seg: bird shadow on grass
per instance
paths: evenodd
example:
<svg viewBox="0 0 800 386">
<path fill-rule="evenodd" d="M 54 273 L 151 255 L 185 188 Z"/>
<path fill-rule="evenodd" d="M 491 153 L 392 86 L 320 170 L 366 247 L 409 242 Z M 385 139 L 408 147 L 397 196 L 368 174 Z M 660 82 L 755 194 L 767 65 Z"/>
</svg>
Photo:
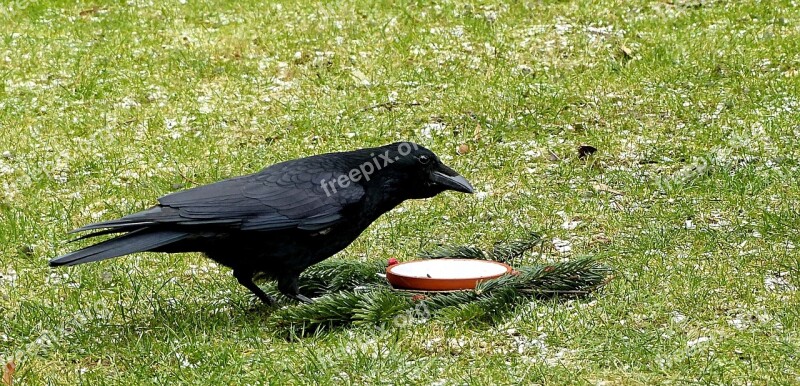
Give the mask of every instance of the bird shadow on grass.
<svg viewBox="0 0 800 386">
<path fill-rule="evenodd" d="M 254 301 L 241 303 L 233 301 L 226 304 L 210 303 L 198 303 L 186 304 L 158 301 L 159 305 L 150 307 L 132 307 L 124 314 L 115 311 L 111 316 L 90 318 L 70 327 L 68 332 L 59 337 L 56 342 L 67 352 L 91 352 L 95 356 L 101 353 L 138 350 L 143 341 L 152 340 L 156 345 L 172 341 L 194 341 L 211 340 L 252 336 L 270 335 L 270 328 L 264 323 L 275 309 Z"/>
</svg>

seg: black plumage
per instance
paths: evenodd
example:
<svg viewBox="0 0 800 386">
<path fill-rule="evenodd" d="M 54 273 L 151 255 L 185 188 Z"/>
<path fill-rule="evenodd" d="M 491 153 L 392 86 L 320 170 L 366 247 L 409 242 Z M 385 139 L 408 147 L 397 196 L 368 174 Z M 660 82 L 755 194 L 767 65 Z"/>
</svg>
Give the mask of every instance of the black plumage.
<svg viewBox="0 0 800 386">
<path fill-rule="evenodd" d="M 174 253 L 179 252 L 200 252 L 221 264 L 230 267 L 238 281 L 266 303 L 272 303 L 272 299 L 253 283 L 253 276 L 259 274 L 277 280 L 280 291 L 289 297 L 305 301 L 310 301 L 298 292 L 297 281 L 300 273 L 308 267 L 333 255 L 348 246 L 377 218 L 407 199 L 428 198 L 446 190 L 472 193 L 473 189 L 466 180 L 441 162 L 430 150 L 410 142 L 399 142 L 381 147 L 318 155 L 275 164 L 253 174 L 237 177 L 160 197 L 159 204 L 149 209 L 117 219 L 86 225 L 73 232 L 95 231 L 79 239 L 111 234 L 115 237 L 50 260 L 52 266 L 81 264 L 146 251 Z"/>
</svg>

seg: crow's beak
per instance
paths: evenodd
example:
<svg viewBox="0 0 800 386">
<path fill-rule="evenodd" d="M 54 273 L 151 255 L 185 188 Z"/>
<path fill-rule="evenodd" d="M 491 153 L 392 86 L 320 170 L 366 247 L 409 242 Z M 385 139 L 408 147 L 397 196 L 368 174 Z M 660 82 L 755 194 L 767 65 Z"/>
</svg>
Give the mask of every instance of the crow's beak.
<svg viewBox="0 0 800 386">
<path fill-rule="evenodd" d="M 440 164 L 437 169 L 432 171 L 430 178 L 434 183 L 447 189 L 467 193 L 473 193 L 474 190 L 470 183 L 463 177 L 450 168 L 443 164 Z"/>
</svg>

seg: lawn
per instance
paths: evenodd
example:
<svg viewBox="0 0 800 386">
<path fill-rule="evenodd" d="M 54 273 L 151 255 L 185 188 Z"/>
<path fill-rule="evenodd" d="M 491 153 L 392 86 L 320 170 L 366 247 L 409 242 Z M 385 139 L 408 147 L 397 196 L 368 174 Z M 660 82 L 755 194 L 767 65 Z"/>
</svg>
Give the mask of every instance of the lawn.
<svg viewBox="0 0 800 386">
<path fill-rule="evenodd" d="M 14 384 L 516 384 L 800 384 L 800 233 L 799 138 L 800 132 L 800 12 L 795 1 L 573 1 L 481 2 L 345 1 L 327 5 L 314 1 L 13 1 L 0 4 L 0 360 L 15 365 Z M 67 231 L 90 222 L 118 217 L 151 206 L 159 195 L 245 173 L 294 157 L 384 144 L 409 139 L 430 148 L 475 185 L 477 195 L 446 193 L 429 200 L 408 202 L 379 220 L 335 259 L 407 259 L 440 243 L 483 247 L 535 231 L 545 236 L 544 247 L 526 257 L 526 263 L 557 262 L 589 254 L 615 269 L 614 278 L 603 290 L 583 298 L 529 301 L 493 321 L 465 323 L 444 317 L 384 330 L 361 325 L 289 340 L 266 321 L 273 310 L 260 305 L 225 269 L 196 254 L 143 254 L 66 269 L 49 269 L 47 260 L 72 249 Z M 598 152 L 580 158 L 578 146 L 593 146 Z"/>
</svg>

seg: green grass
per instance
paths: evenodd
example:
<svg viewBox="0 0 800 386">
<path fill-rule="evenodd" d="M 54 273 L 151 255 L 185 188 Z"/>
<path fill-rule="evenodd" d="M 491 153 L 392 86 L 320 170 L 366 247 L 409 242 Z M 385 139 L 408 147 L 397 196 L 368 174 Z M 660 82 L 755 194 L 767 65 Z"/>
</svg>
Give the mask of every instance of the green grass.
<svg viewBox="0 0 800 386">
<path fill-rule="evenodd" d="M 800 11 L 791 2 L 663 1 L 532 1 L 507 4 L 349 1 L 321 6 L 317 1 L 258 2 L 150 1 L 17 1 L 0 5 L 0 355 L 17 363 L 16 384 L 440 384 L 800 384 L 799 270 L 800 158 Z M 157 197 L 179 189 L 251 172 L 278 161 L 311 154 L 384 144 L 402 139 L 423 143 L 473 182 L 480 195 L 445 194 L 433 199 L 407 203 L 378 221 L 337 258 L 407 258 L 437 243 L 490 245 L 495 240 L 544 231 L 550 246 L 529 262 L 554 261 L 581 254 L 593 254 L 616 268 L 616 279 L 601 292 L 583 300 L 530 302 L 499 323 L 465 325 L 444 319 L 387 331 L 359 327 L 288 342 L 263 323 L 269 314 L 229 274 L 198 255 L 140 255 L 69 269 L 49 269 L 47 260 L 69 250 L 67 231 L 91 221 L 114 218 L 152 205 Z M 600 149 L 590 160 L 578 159 L 576 148 L 583 143 Z M 551 247 L 553 238 L 571 242 L 570 253 Z M 469 144 L 470 153 L 456 155 L 459 144 Z M 579 222 L 564 228 L 565 219 Z"/>
</svg>

